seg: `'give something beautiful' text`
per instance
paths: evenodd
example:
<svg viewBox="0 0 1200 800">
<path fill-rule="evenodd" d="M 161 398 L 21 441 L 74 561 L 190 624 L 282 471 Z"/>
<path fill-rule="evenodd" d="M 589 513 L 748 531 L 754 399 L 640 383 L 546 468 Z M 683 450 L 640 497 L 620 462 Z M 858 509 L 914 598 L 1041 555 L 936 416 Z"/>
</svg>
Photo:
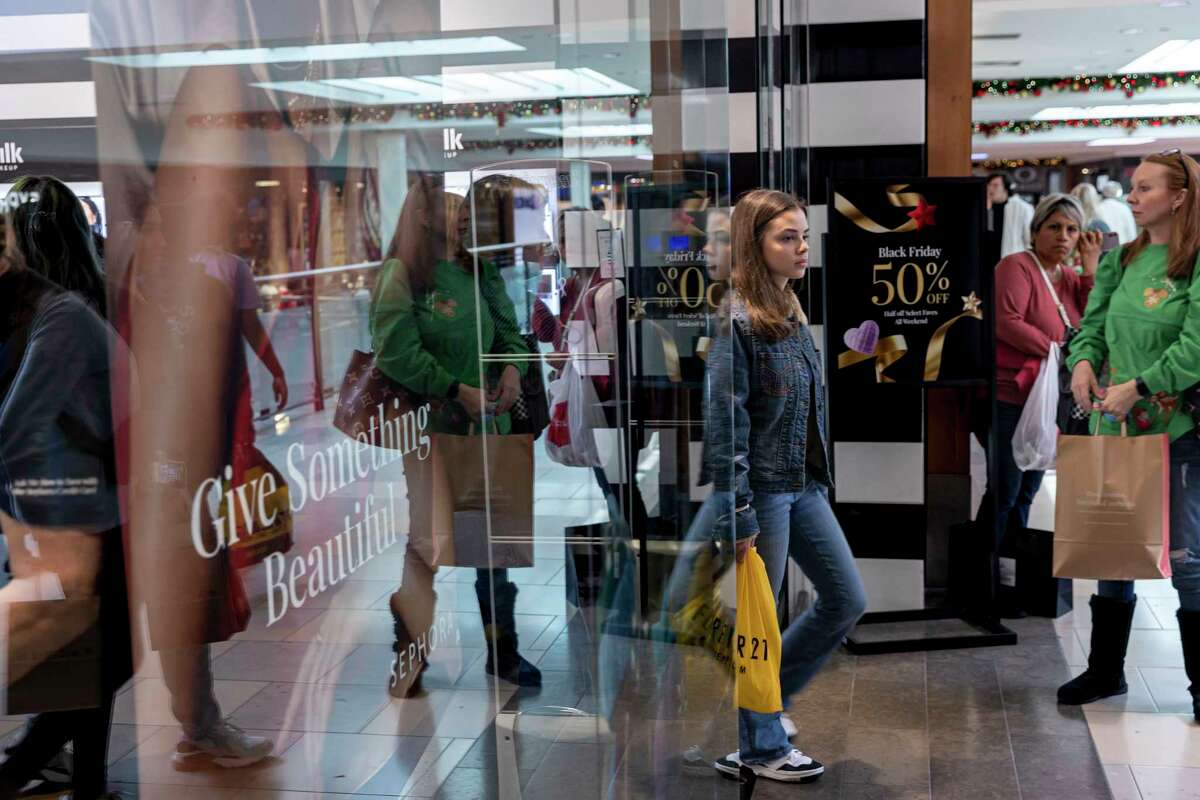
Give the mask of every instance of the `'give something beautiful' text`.
<svg viewBox="0 0 1200 800">
<path fill-rule="evenodd" d="M 354 502 L 354 516 L 345 515 L 343 530 L 303 554 L 288 558 L 276 551 L 265 559 L 268 602 L 268 627 L 281 619 L 290 607 L 297 607 L 339 582 L 397 541 L 396 499 L 394 485 L 388 482 L 386 502 L 376 507 L 374 494 L 368 491 L 361 502 Z M 308 455 L 303 442 L 292 443 L 287 450 L 286 467 L 290 510 L 295 518 L 310 501 L 319 502 L 329 495 L 414 452 L 423 461 L 433 448 L 427 431 L 430 409 L 429 403 L 386 420 L 383 405 L 379 404 L 369 432 L 359 432 L 353 440 L 346 438 Z M 259 477 L 234 487 L 232 466 L 225 466 L 224 477 L 210 477 L 201 482 L 191 503 L 191 539 L 197 554 L 213 559 L 221 550 L 274 525 L 278 512 L 266 502 L 280 488 L 272 471 L 265 469 Z M 224 486 L 224 512 L 212 516 L 210 536 L 203 523 L 203 511 L 212 494 L 221 495 Z M 245 521 L 246 530 L 239 530 L 238 517 Z M 373 447 L 369 442 L 378 441 L 382 447 Z"/>
</svg>

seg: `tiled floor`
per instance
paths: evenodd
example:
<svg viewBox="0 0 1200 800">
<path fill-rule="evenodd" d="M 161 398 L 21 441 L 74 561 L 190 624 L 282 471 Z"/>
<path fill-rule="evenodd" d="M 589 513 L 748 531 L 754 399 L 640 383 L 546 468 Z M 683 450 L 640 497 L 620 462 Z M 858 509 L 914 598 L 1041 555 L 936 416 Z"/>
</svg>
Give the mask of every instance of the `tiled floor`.
<svg viewBox="0 0 1200 800">
<path fill-rule="evenodd" d="M 472 568 L 442 569 L 436 577 L 437 610 L 455 636 L 433 652 L 424 696 L 398 701 L 385 692 L 393 633 L 388 601 L 403 571 L 403 543 L 377 556 L 344 581 L 268 626 L 262 567 L 244 576 L 256 609 L 248 630 L 212 648 L 216 695 L 232 722 L 275 741 L 275 756 L 248 769 L 184 772 L 173 769 L 169 758 L 180 736 L 157 658 L 150 650 L 137 676 L 118 698 L 111 740 L 111 777 L 128 796 L 169 800 L 304 800 L 367 797 L 522 800 L 739 798 L 743 788 L 703 765 L 692 773 L 681 768 L 678 755 L 695 745 L 711 758 L 736 749 L 731 677 L 702 653 L 612 633 L 596 610 L 572 613 L 565 596 L 570 576 L 561 538 L 563 527 L 602 519 L 606 511 L 589 471 L 557 468 L 538 456 L 535 566 L 510 573 L 520 586 L 516 621 L 524 654 L 544 671 L 542 691 L 522 690 L 488 676 Z M 1145 585 L 1131 648 L 1129 697 L 1083 710 L 1057 707 L 1053 691 L 1087 657 L 1086 587 L 1079 583 L 1075 614 L 1059 620 L 1029 619 L 1014 624 L 1022 638 L 1017 647 L 856 658 L 839 652 L 794 703 L 791 712 L 802 730 L 797 743 L 829 766 L 821 781 L 804 787 L 758 782 L 754 795 L 761 798 L 842 798 L 846 800 L 1101 800 L 1110 796 L 1146 800 L 1200 799 L 1200 729 L 1181 713 L 1186 694 L 1169 586 Z M 338 526 L 340 520 L 316 514 L 299 521 L 297 549 Z M 303 420 L 285 437 L 260 442 L 265 453 L 280 462 L 288 442 L 308 436 Z M 21 721 L 0 718 L 0 737 L 14 736 Z"/>
<path fill-rule="evenodd" d="M 1138 604 L 1135 614 L 1126 667 L 1129 695 L 1089 705 L 1084 712 L 1116 800 L 1200 800 L 1200 726 L 1192 722 L 1192 705 L 1183 664 L 1175 612 L 1178 607 L 1177 596 L 1169 581 L 1146 581 L 1137 583 Z M 1055 621 L 1066 659 L 1076 671 L 1086 664 L 1091 622 L 1087 600 L 1094 588 L 1094 582 L 1074 581 L 1074 612 Z"/>
</svg>

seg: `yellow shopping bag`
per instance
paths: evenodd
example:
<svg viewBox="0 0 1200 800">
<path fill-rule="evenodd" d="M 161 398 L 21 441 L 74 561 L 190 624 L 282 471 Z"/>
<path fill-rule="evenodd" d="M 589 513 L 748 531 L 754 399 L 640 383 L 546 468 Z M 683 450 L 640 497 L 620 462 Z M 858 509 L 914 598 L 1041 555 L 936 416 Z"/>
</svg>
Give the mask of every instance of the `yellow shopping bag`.
<svg viewBox="0 0 1200 800">
<path fill-rule="evenodd" d="M 736 569 L 737 587 L 737 611 L 733 658 L 736 667 L 736 701 L 738 707 L 761 713 L 772 713 L 782 710 L 780 679 L 781 657 L 781 637 L 775 603 L 764 563 L 755 548 L 751 548 Z"/>
<path fill-rule="evenodd" d="M 677 645 L 701 647 L 720 664 L 732 671 L 734 666 L 731 656 L 732 643 L 734 636 L 732 620 L 728 619 L 719 588 L 714 585 L 710 589 L 698 593 L 675 614 L 672 620 Z"/>
</svg>

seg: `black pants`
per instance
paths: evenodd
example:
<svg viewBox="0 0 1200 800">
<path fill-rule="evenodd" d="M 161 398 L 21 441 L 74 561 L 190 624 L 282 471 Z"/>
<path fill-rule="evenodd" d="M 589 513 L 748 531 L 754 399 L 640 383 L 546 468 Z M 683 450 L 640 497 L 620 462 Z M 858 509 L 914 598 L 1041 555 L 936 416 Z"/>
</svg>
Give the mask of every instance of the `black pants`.
<svg viewBox="0 0 1200 800">
<path fill-rule="evenodd" d="M 43 766 L 60 751 L 69 740 L 74 742 L 73 800 L 98 800 L 107 790 L 107 751 L 114 694 L 109 693 L 99 708 L 41 713 L 32 718 L 21 741 L 12 748 L 8 758 L 0 767 L 0 800 L 14 798 L 27 782 L 35 778 Z"/>
</svg>

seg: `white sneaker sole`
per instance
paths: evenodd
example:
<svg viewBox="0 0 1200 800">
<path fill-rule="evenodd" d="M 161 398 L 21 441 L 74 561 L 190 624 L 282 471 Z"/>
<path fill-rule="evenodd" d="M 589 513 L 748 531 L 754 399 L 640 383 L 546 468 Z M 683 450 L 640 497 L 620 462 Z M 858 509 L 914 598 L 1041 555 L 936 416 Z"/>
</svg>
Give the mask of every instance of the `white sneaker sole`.
<svg viewBox="0 0 1200 800">
<path fill-rule="evenodd" d="M 824 765 L 807 770 L 781 771 L 774 770 L 761 765 L 744 764 L 744 766 L 752 771 L 758 777 L 780 782 L 795 783 L 808 783 L 817 780 L 825 770 Z M 734 779 L 740 779 L 740 770 L 737 765 L 723 763 L 715 760 L 712 765 L 722 775 Z"/>
</svg>

